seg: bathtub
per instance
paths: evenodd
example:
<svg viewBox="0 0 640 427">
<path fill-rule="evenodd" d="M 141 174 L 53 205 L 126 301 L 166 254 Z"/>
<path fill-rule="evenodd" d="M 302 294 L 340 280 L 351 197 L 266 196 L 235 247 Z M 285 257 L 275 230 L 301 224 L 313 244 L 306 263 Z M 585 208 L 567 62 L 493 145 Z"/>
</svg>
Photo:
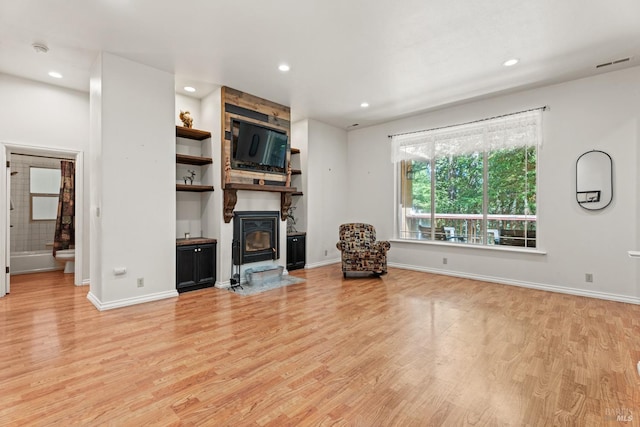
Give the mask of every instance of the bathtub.
<svg viewBox="0 0 640 427">
<path fill-rule="evenodd" d="M 42 250 L 38 251 L 11 252 L 10 256 L 10 274 L 21 274 L 47 271 L 60 270 L 64 268 L 63 264 L 56 261 L 52 254 L 52 250 Z"/>
</svg>

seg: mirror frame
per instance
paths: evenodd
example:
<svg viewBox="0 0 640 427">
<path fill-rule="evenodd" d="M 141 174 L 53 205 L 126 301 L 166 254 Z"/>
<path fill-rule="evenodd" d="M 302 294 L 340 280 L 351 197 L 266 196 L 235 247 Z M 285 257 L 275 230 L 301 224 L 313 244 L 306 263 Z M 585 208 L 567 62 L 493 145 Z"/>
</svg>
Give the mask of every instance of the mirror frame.
<svg viewBox="0 0 640 427">
<path fill-rule="evenodd" d="M 614 191 L 613 186 L 613 164 L 611 156 L 606 152 L 599 150 L 591 150 L 580 155 L 576 161 L 576 200 L 579 206 L 587 210 L 595 211 L 602 210 L 609 206 L 613 200 Z M 586 156 L 595 153 L 599 153 L 606 156 L 606 161 L 608 158 L 609 173 L 610 175 L 608 184 L 610 195 L 609 199 L 603 206 L 595 207 L 589 207 L 589 204 L 595 202 L 604 202 L 601 198 L 603 194 L 604 187 L 600 189 L 594 189 L 586 191 L 581 191 L 580 184 L 579 168 L 581 159 Z M 607 183 L 603 183 L 605 188 Z"/>
</svg>

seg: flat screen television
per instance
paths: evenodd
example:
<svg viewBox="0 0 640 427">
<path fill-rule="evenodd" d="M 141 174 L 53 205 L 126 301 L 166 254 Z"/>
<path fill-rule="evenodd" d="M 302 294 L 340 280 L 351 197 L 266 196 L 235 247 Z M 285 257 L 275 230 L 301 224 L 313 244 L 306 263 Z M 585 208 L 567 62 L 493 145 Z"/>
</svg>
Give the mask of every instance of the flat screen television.
<svg viewBox="0 0 640 427">
<path fill-rule="evenodd" d="M 232 154 L 231 165 L 232 169 L 239 169 L 273 173 L 286 174 L 287 170 L 287 153 L 289 149 L 288 135 L 283 131 L 232 118 L 231 125 L 231 148 Z"/>
</svg>

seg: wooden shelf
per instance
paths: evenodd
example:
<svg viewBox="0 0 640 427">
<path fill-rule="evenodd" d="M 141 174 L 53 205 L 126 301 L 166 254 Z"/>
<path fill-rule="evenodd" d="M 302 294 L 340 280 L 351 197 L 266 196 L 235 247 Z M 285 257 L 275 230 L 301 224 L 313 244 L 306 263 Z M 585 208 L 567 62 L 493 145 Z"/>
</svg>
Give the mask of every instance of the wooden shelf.
<svg viewBox="0 0 640 427">
<path fill-rule="evenodd" d="M 295 191 L 297 192 L 293 192 L 292 195 L 293 196 L 303 196 L 303 192 L 299 191 Z"/>
<path fill-rule="evenodd" d="M 300 153 L 300 149 L 296 148 L 293 148 L 292 146 L 291 150 L 291 154 L 298 154 Z"/>
<path fill-rule="evenodd" d="M 176 136 L 179 137 L 191 139 L 201 141 L 211 137 L 211 132 L 196 129 L 192 128 L 188 128 L 180 126 L 176 126 Z"/>
<path fill-rule="evenodd" d="M 214 191 L 214 190 L 213 186 L 199 185 L 194 185 L 176 184 L 176 191 L 191 192 L 205 192 Z"/>
<path fill-rule="evenodd" d="M 193 237 L 188 239 L 182 238 L 177 238 L 176 241 L 176 246 L 181 246 L 196 245 L 213 243 L 217 243 L 217 240 L 215 239 L 203 237 Z"/>
<path fill-rule="evenodd" d="M 176 163 L 182 164 L 203 166 L 202 165 L 212 164 L 212 158 L 196 156 L 180 154 L 176 154 Z"/>
<path fill-rule="evenodd" d="M 285 193 L 293 193 L 297 191 L 296 187 L 291 187 L 271 185 L 246 184 L 236 183 L 226 183 L 224 189 L 227 190 L 237 190 L 260 191 L 274 192 Z"/>
<path fill-rule="evenodd" d="M 299 169 L 292 169 L 291 172 L 292 175 L 301 175 L 302 173 L 303 172 Z"/>
</svg>

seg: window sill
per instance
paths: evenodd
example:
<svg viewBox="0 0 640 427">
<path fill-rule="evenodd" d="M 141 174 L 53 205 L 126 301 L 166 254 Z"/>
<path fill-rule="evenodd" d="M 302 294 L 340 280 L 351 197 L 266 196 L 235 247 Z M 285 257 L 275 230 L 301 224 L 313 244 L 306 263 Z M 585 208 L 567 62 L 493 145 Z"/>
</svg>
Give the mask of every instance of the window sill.
<svg viewBox="0 0 640 427">
<path fill-rule="evenodd" d="M 545 255 L 548 253 L 544 250 L 533 248 L 524 248 L 512 246 L 490 245 L 478 245 L 462 243 L 452 243 L 440 241 L 418 240 L 393 238 L 395 239 L 389 239 L 390 242 L 395 243 L 403 243 L 420 245 L 453 247 L 474 250 L 484 250 L 504 252 L 515 253 L 520 253 L 538 255 Z"/>
</svg>

